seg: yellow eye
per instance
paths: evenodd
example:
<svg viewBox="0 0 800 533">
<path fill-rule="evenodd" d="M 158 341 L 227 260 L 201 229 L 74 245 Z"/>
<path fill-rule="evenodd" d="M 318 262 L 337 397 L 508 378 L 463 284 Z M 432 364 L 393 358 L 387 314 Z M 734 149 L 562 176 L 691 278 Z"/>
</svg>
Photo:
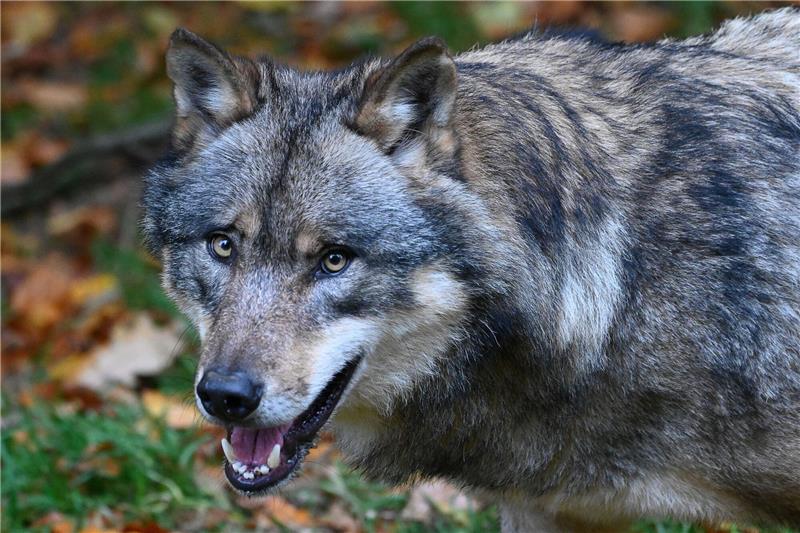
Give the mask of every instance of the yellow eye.
<svg viewBox="0 0 800 533">
<path fill-rule="evenodd" d="M 345 269 L 349 262 L 348 256 L 343 251 L 333 251 L 328 253 L 322 258 L 321 265 L 321 270 L 327 274 L 335 274 L 339 273 Z"/>
<path fill-rule="evenodd" d="M 218 233 L 211 236 L 209 243 L 209 247 L 212 254 L 217 257 L 223 259 L 227 259 L 232 255 L 233 249 L 233 242 L 227 235 Z"/>
</svg>

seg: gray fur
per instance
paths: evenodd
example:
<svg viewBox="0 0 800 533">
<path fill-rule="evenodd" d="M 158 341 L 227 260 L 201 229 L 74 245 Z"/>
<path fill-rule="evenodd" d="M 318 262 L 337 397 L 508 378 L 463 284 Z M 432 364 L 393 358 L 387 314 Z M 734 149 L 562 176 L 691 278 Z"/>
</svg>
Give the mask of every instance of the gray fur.
<svg viewBox="0 0 800 533">
<path fill-rule="evenodd" d="M 705 522 L 731 520 L 800 526 L 800 13 L 789 8 L 727 23 L 711 36 L 630 47 L 580 38 L 530 35 L 449 58 L 441 41 L 422 40 L 394 61 L 369 59 L 337 73 L 298 72 L 276 64 L 210 54 L 219 76 L 196 87 L 236 87 L 247 115 L 224 123 L 206 113 L 176 129 L 176 150 L 147 177 L 144 226 L 151 248 L 163 258 L 165 286 L 206 332 L 201 367 L 213 363 L 246 368 L 267 380 L 267 401 L 253 424 L 275 424 L 302 411 L 321 385 L 312 376 L 327 359 L 303 360 L 338 319 L 376 328 L 339 350 L 341 359 L 363 351 L 367 356 L 332 424 L 348 459 L 370 476 L 396 483 L 428 476 L 443 477 L 502 501 L 505 529 L 571 530 L 607 527 L 648 514 Z M 324 245 L 348 245 L 357 255 L 343 276 L 319 281 L 311 273 Z M 213 262 L 203 244 L 209 230 L 236 227 L 238 260 L 228 266 Z M 173 50 L 197 37 L 177 35 Z M 404 352 L 416 338 L 426 342 Z"/>
</svg>

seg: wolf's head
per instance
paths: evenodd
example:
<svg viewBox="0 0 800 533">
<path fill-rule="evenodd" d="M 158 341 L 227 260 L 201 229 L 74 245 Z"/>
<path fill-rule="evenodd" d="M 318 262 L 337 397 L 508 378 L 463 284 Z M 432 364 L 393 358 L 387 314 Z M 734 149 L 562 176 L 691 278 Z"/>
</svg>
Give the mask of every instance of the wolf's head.
<svg viewBox="0 0 800 533">
<path fill-rule="evenodd" d="M 232 444 L 225 442 L 227 478 L 238 490 L 261 493 L 291 476 L 334 408 L 341 417 L 363 422 L 387 412 L 420 380 L 428 379 L 462 333 L 471 298 L 471 285 L 492 258 L 485 257 L 488 214 L 464 183 L 453 125 L 456 113 L 456 68 L 443 43 L 433 38 L 420 41 L 391 61 L 369 60 L 335 73 L 303 73 L 263 60 L 233 57 L 185 30 L 173 33 L 166 59 L 177 108 L 172 153 L 149 174 L 144 199 L 144 229 L 150 245 L 163 262 L 163 286 L 200 330 L 203 346 L 196 382 L 197 406 L 210 421 L 229 427 Z"/>
</svg>

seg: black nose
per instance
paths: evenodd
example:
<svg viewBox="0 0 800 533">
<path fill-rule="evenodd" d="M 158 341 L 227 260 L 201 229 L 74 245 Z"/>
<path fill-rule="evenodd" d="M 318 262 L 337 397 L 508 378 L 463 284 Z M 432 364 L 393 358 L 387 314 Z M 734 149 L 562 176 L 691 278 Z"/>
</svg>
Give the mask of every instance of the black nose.
<svg viewBox="0 0 800 533">
<path fill-rule="evenodd" d="M 221 371 L 216 369 L 208 369 L 204 374 L 196 389 L 198 396 L 207 412 L 213 416 L 223 420 L 232 421 L 242 420 L 252 413 L 259 405 L 262 391 L 260 386 L 254 384 L 246 374 L 242 372 Z"/>
</svg>

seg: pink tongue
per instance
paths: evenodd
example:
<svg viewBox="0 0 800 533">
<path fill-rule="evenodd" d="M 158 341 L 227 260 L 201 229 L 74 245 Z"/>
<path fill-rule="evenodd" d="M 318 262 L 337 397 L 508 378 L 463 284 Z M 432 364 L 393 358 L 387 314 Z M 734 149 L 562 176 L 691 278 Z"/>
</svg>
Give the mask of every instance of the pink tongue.
<svg viewBox="0 0 800 533">
<path fill-rule="evenodd" d="M 252 428 L 233 427 L 231 434 L 231 442 L 237 459 L 243 463 L 256 465 L 265 464 L 270 453 L 276 444 L 283 445 L 283 433 L 290 427 L 290 423 L 286 425 L 269 428 L 250 429 Z"/>
</svg>

